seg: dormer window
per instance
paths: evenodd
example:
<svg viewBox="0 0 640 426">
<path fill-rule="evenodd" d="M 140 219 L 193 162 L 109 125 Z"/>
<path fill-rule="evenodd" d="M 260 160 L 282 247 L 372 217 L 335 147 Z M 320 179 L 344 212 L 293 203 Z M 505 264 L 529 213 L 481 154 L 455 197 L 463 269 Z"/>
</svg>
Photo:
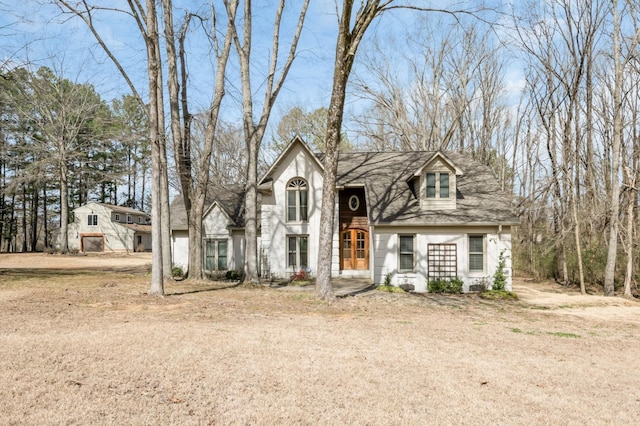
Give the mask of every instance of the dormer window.
<svg viewBox="0 0 640 426">
<path fill-rule="evenodd" d="M 438 172 L 434 173 L 426 173 L 426 197 L 431 199 L 435 198 L 446 199 L 450 198 L 450 180 L 448 172 Z"/>
<path fill-rule="evenodd" d="M 287 222 L 306 222 L 308 219 L 308 191 L 307 182 L 301 178 L 294 178 L 287 184 Z"/>
</svg>

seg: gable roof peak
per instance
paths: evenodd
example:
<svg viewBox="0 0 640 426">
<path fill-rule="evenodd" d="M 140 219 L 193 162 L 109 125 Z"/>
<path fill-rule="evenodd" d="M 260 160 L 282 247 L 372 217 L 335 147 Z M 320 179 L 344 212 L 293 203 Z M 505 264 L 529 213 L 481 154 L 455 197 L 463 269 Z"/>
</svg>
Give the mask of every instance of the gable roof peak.
<svg viewBox="0 0 640 426">
<path fill-rule="evenodd" d="M 465 173 L 443 152 L 439 150 L 437 150 L 430 156 L 427 159 L 416 171 L 414 174 L 414 177 L 421 176 L 426 168 L 435 161 L 439 159 L 451 167 L 455 172 L 456 176 L 461 176 Z"/>
<path fill-rule="evenodd" d="M 264 184 L 273 172 L 280 164 L 287 155 L 292 151 L 295 146 L 301 146 L 309 155 L 313 159 L 320 169 L 320 170 L 324 170 L 324 167 L 322 163 L 319 159 L 317 155 L 313 153 L 313 152 L 304 140 L 298 135 L 295 135 L 289 143 L 273 163 L 269 169 L 259 181 L 259 184 Z"/>
</svg>

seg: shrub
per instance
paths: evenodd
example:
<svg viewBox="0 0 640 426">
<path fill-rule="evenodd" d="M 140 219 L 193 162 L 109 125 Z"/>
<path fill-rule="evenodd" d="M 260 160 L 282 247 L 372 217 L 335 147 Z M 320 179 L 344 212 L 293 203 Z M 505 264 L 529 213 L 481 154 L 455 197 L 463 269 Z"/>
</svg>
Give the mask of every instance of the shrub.
<svg viewBox="0 0 640 426">
<path fill-rule="evenodd" d="M 481 292 L 480 295 L 481 298 L 491 300 L 518 300 L 517 294 L 507 290 L 486 290 L 488 291 Z"/>
<path fill-rule="evenodd" d="M 180 279 L 184 278 L 184 272 L 181 266 L 174 266 L 172 269 L 172 275 L 174 279 Z"/>
<path fill-rule="evenodd" d="M 225 275 L 225 279 L 230 280 L 239 280 L 240 278 L 240 274 L 238 271 L 234 270 L 228 270 Z"/>
<path fill-rule="evenodd" d="M 492 290 L 505 290 L 507 283 L 507 278 L 505 270 L 506 261 L 504 257 L 504 250 L 502 250 L 499 255 L 499 260 L 497 268 L 494 274 L 493 279 Z"/>
<path fill-rule="evenodd" d="M 384 286 L 390 286 L 392 280 L 393 274 L 394 273 L 390 272 L 386 274 L 384 280 Z"/>
<path fill-rule="evenodd" d="M 427 286 L 429 292 L 434 293 L 445 293 L 458 294 L 462 293 L 463 287 L 463 281 L 456 277 L 457 278 L 430 280 Z"/>
</svg>

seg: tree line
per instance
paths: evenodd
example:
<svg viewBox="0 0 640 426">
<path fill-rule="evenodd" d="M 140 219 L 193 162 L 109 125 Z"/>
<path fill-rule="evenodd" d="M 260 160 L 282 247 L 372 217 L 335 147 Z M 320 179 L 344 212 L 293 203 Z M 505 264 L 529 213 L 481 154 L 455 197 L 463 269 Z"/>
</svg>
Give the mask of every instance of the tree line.
<svg viewBox="0 0 640 426">
<path fill-rule="evenodd" d="M 274 133 L 276 146 L 298 129 L 312 145 L 326 152 L 321 234 L 325 240 L 331 239 L 336 155 L 340 149 L 397 150 L 453 150 L 466 153 L 491 168 L 517 210 L 523 224 L 514 234 L 513 261 L 516 271 L 569 284 L 601 286 L 608 295 L 620 286 L 630 296 L 638 266 L 636 241 L 640 156 L 638 122 L 638 71 L 639 5 L 637 0 L 614 1 L 558 0 L 521 2 L 506 10 L 465 7 L 458 10 L 425 8 L 417 2 L 390 0 L 343 1 L 338 3 L 332 95 L 328 104 L 311 110 L 295 107 L 285 115 Z M 296 58 L 307 15 L 308 0 L 292 6 L 278 0 L 269 11 L 272 32 L 269 46 L 257 53 L 253 18 L 257 15 L 251 1 L 225 0 L 211 3 L 210 11 L 178 9 L 171 0 L 139 2 L 130 0 L 124 9 L 116 10 L 87 2 L 52 0 L 62 12 L 82 20 L 125 79 L 132 94 L 128 99 L 145 119 L 134 127 L 145 128 L 146 158 L 151 160 L 152 207 L 154 234 L 152 292 L 163 294 L 163 279 L 169 278 L 171 265 L 168 237 L 168 188 L 171 181 L 179 188 L 187 210 L 190 244 L 190 278 L 201 278 L 202 220 L 206 190 L 212 180 L 246 184 L 246 280 L 257 281 L 257 185 L 260 157 L 273 108 Z M 148 87 L 138 87 L 129 77 L 130 72 L 101 35 L 96 24 L 102 16 L 116 13 L 129 18 L 145 45 Z M 195 41 L 210 45 L 209 106 L 193 108 L 188 67 L 199 59 L 190 56 L 189 48 Z M 392 20 L 401 11 L 415 17 L 409 33 L 401 40 L 364 35 L 375 20 Z M 23 156 L 8 172 L 18 206 L 32 205 L 19 191 L 33 192 L 30 186 L 18 185 L 21 167 L 39 162 Z M 318 287 L 323 298 L 332 299 L 327 267 L 331 253 L 319 254 Z M 240 117 L 238 126 L 224 125 L 219 116 L 230 92 Z M 37 191 L 41 201 L 48 191 L 64 191 L 59 164 L 49 166 L 58 186 Z M 522 72 L 516 93 L 507 81 L 515 66 Z M 345 98 L 356 99 L 360 105 L 356 113 L 345 112 Z M 70 179 L 79 175 L 81 159 L 71 157 Z M 230 161 L 234 155 L 241 148 L 244 161 Z M 289 24 L 282 28 L 285 14 Z M 19 146 L 13 139 L 7 146 Z"/>
<path fill-rule="evenodd" d="M 3 72 L 0 76 L 0 114 L 2 126 L 0 130 L 0 252 L 47 250 L 52 247 L 52 233 L 68 223 L 71 210 L 92 200 L 107 203 L 124 205 L 143 210 L 148 202 L 149 189 L 147 183 L 150 168 L 146 113 L 128 96 L 106 103 L 89 83 L 74 83 L 44 66 L 34 71 L 22 67 Z"/>
</svg>

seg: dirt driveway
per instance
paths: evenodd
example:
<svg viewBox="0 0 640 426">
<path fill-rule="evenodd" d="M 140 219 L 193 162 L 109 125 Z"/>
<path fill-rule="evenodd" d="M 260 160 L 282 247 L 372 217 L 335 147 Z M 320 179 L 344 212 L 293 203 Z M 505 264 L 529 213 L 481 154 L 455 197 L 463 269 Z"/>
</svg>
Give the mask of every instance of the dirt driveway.
<svg viewBox="0 0 640 426">
<path fill-rule="evenodd" d="M 111 271 L 142 270 L 151 266 L 151 252 L 144 252 L 142 253 L 93 253 L 73 255 L 48 254 L 44 253 L 0 253 L 0 269 L 58 269 L 87 270 L 106 270 Z"/>
</svg>

